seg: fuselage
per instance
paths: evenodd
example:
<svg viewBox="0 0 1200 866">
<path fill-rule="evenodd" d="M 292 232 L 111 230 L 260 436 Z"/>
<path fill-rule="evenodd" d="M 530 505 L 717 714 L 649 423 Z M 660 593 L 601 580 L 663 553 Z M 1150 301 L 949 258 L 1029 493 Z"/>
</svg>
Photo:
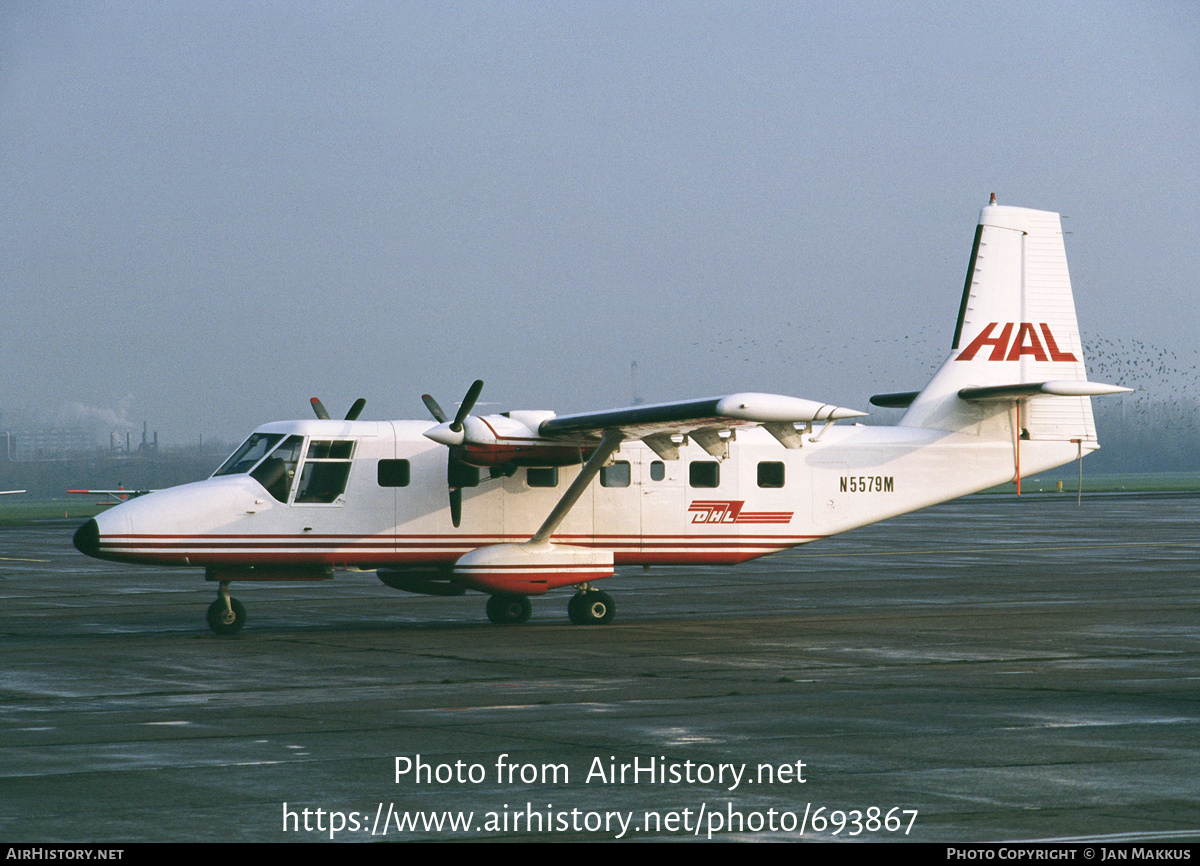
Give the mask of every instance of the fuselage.
<svg viewBox="0 0 1200 866">
<path fill-rule="evenodd" d="M 478 485 L 464 484 L 461 525 L 453 526 L 447 496 L 447 449 L 424 437 L 431 424 L 417 421 L 355 422 L 310 420 L 273 423 L 258 428 L 245 446 L 210 479 L 145 495 L 104 512 L 80 530 L 76 543 L 85 553 L 110 560 L 210 568 L 222 572 L 255 571 L 238 579 L 297 578 L 342 569 L 448 568 L 465 553 L 485 546 L 528 541 L 580 469 L 579 465 L 515 468 L 495 479 L 480 469 Z M 553 543 L 611 550 L 615 564 L 733 564 L 1012 480 L 1014 443 L 982 440 L 976 435 L 913 428 L 853 425 L 831 427 L 820 436 L 806 435 L 801 448 L 786 448 L 760 428 L 742 429 L 728 443 L 728 457 L 719 461 L 694 443 L 681 445 L 679 459 L 664 460 L 638 440 L 625 442 L 554 533 Z M 1066 442 L 1024 442 L 1020 456 L 1027 471 L 1038 471 L 1074 459 L 1077 447 Z"/>
</svg>

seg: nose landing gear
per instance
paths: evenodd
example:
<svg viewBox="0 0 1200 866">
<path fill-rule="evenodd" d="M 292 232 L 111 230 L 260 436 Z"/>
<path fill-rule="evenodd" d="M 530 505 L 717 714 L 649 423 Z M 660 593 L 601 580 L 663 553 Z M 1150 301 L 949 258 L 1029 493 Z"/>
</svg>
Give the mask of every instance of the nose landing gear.
<svg viewBox="0 0 1200 866">
<path fill-rule="evenodd" d="M 217 598 L 210 606 L 207 613 L 207 621 L 212 631 L 220 635 L 232 635 L 240 631 L 246 622 L 246 611 L 244 605 L 229 594 L 229 581 L 220 581 Z"/>
</svg>

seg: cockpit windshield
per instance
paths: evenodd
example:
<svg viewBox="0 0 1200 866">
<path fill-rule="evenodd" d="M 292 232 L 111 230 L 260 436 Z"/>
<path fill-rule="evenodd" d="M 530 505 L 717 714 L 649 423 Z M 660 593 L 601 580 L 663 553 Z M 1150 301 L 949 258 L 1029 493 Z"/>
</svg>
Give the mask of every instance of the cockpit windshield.
<svg viewBox="0 0 1200 866">
<path fill-rule="evenodd" d="M 304 436 L 273 433 L 255 433 L 217 470 L 214 476 L 248 474 L 260 483 L 273 498 L 283 503 L 288 502 L 303 453 Z M 295 500 L 296 504 L 332 504 L 338 502 L 345 489 L 350 470 L 354 447 L 353 440 L 332 441 L 314 440 L 309 444 Z"/>
<path fill-rule="evenodd" d="M 253 433 L 213 475 L 217 476 L 247 473 L 251 469 L 284 438 L 284 434 Z"/>
<path fill-rule="evenodd" d="M 285 438 L 284 434 L 272 433 L 255 433 L 218 469 L 214 476 L 243 474 L 248 473 L 260 483 L 272 497 L 281 502 L 287 501 L 303 444 L 303 437 L 294 435 Z"/>
</svg>

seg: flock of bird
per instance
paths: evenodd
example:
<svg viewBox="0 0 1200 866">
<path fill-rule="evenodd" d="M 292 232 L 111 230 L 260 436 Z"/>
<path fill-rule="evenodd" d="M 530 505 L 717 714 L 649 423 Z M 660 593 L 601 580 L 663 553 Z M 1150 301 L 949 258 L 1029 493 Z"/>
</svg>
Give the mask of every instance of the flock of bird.
<svg viewBox="0 0 1200 866">
<path fill-rule="evenodd" d="M 1200 350 L 1174 350 L 1133 338 L 1084 337 L 1083 348 L 1090 380 L 1134 388 L 1133 393 L 1093 400 L 1098 438 L 1104 446 L 1106 464 L 1121 462 L 1109 468 L 1138 471 L 1150 469 L 1200 471 Z M 823 380 L 833 382 L 845 374 L 840 370 L 830 371 L 831 366 L 843 367 L 862 383 L 863 395 L 831 395 L 830 399 L 865 398 L 872 393 L 918 389 L 948 357 L 950 340 L 944 329 L 932 325 L 902 336 L 855 340 L 811 322 L 799 323 L 785 320 L 765 328 L 712 328 L 717 339 L 691 343 L 698 356 L 711 363 L 759 368 L 745 371 L 751 374 L 777 367 L 781 359 L 795 359 L 805 388 L 824 390 Z"/>
</svg>

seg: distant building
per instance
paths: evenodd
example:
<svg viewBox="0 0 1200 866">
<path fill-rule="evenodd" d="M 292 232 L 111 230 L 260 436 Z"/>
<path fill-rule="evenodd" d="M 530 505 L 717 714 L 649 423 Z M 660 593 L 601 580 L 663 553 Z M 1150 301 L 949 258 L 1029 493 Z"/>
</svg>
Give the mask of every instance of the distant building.
<svg viewBox="0 0 1200 866">
<path fill-rule="evenodd" d="M 75 452 L 93 450 L 97 447 L 97 436 L 95 430 L 82 426 L 42 426 L 22 427 L 4 432 L 6 458 L 12 460 L 26 460 L 65 454 Z"/>
</svg>

